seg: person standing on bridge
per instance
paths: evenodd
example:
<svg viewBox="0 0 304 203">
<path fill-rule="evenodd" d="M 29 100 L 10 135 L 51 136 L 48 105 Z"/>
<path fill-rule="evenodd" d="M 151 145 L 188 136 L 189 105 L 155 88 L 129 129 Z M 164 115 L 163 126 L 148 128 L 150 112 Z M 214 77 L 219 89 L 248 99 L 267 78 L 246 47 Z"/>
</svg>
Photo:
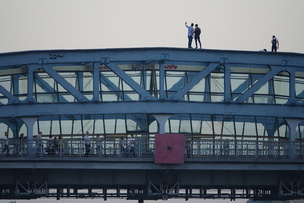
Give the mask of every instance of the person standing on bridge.
<svg viewBox="0 0 304 203">
<path fill-rule="evenodd" d="M 274 34 L 272 37 L 271 43 L 272 45 L 271 51 L 273 52 L 277 52 L 277 49 L 279 49 L 279 42 L 277 38 L 276 38 Z"/>
<path fill-rule="evenodd" d="M 26 146 L 27 140 L 25 136 L 24 137 L 24 133 L 21 133 L 19 137 L 18 145 L 19 147 L 19 156 L 22 156 L 26 154 Z"/>
<path fill-rule="evenodd" d="M 49 155 L 54 155 L 54 140 L 52 136 L 53 135 L 49 135 L 49 138 L 47 142 L 47 147 L 46 151 L 48 154 Z"/>
<path fill-rule="evenodd" d="M 43 145 L 42 134 L 43 133 L 39 131 L 38 134 L 35 139 L 35 150 L 34 154 L 37 156 L 41 156 L 44 152 Z"/>
<path fill-rule="evenodd" d="M 200 38 L 201 30 L 198 26 L 198 24 L 195 24 L 194 35 L 195 39 L 196 49 L 198 48 L 198 43 L 196 42 L 199 42 L 200 48 L 201 49 L 202 48 Z"/>
<path fill-rule="evenodd" d="M 8 132 L 5 132 L 4 135 L 2 143 L 3 143 L 3 148 L 2 153 L 3 155 L 5 151 L 6 152 L 8 157 L 9 153 L 9 143 L 8 136 Z"/>
<path fill-rule="evenodd" d="M 124 137 L 121 137 L 120 142 L 120 155 L 122 156 L 126 155 L 126 142 Z"/>
<path fill-rule="evenodd" d="M 186 141 L 186 150 L 187 158 L 190 158 L 191 156 L 191 139 L 189 136 Z"/>
<path fill-rule="evenodd" d="M 102 142 L 101 138 L 99 134 L 98 133 L 95 140 L 96 150 L 96 154 L 99 156 L 101 156 L 102 152 Z"/>
<path fill-rule="evenodd" d="M 132 134 L 130 139 L 129 142 L 129 155 L 133 155 L 131 156 L 135 157 L 135 142 L 134 135 Z"/>
<path fill-rule="evenodd" d="M 194 30 L 193 25 L 194 25 L 192 22 L 190 27 L 189 25 L 188 27 L 187 22 L 185 22 L 185 25 L 188 29 L 188 48 L 192 48 L 192 43 Z"/>
<path fill-rule="evenodd" d="M 230 144 L 228 139 L 227 138 L 224 142 L 223 140 L 223 147 L 224 155 L 227 156 L 229 155 L 229 150 L 230 146 L 229 148 Z"/>
<path fill-rule="evenodd" d="M 84 137 L 85 147 L 85 156 L 88 156 L 90 152 L 91 142 L 89 135 L 89 132 L 87 131 Z"/>
</svg>

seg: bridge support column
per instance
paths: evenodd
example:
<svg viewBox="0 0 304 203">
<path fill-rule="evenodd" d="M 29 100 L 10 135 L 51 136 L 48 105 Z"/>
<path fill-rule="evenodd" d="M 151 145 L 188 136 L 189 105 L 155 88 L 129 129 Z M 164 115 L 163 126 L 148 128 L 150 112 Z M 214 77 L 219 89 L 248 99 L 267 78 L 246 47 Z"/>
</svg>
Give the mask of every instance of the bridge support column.
<svg viewBox="0 0 304 203">
<path fill-rule="evenodd" d="M 158 133 L 163 134 L 165 133 L 165 124 L 167 121 L 171 116 L 172 115 L 163 115 L 155 114 L 157 115 L 153 115 L 158 122 Z"/>
<path fill-rule="evenodd" d="M 27 156 L 33 156 L 33 127 L 36 121 L 37 121 L 37 117 L 25 117 L 21 119 L 25 122 L 25 123 L 27 127 Z"/>
<path fill-rule="evenodd" d="M 289 155 L 291 159 L 294 159 L 296 156 L 295 142 L 296 138 L 296 129 L 300 122 L 304 120 L 300 119 L 297 119 L 288 118 L 284 119 L 286 120 L 289 126 L 289 148 L 290 153 Z"/>
</svg>

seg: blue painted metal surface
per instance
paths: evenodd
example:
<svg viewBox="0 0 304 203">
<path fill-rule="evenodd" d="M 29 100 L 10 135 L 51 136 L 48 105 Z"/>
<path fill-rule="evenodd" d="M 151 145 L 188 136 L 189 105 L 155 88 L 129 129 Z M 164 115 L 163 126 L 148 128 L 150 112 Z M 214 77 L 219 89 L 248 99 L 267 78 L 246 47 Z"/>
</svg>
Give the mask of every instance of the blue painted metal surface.
<svg viewBox="0 0 304 203">
<path fill-rule="evenodd" d="M 304 100 L 304 55 L 295 53 L 275 53 L 217 50 L 196 50 L 173 48 L 132 48 L 126 49 L 30 51 L 0 54 L 0 135 L 8 130 L 10 145 L 14 148 L 21 145 L 15 140 L 22 132 L 28 137 L 27 146 L 35 146 L 32 142 L 40 130 L 44 137 L 61 135 L 66 142 L 75 142 L 82 137 L 85 132 L 89 131 L 94 142 L 98 133 L 107 142 L 106 153 L 92 153 L 88 161 L 81 156 L 76 159 L 71 151 L 65 154 L 60 153 L 57 161 L 49 157 L 45 157 L 41 148 L 38 158 L 34 156 L 34 148 L 27 147 L 26 156 L 17 157 L 19 150 L 11 151 L 12 157 L 1 156 L 1 161 L 7 169 L 0 169 L 8 178 L 0 183 L 0 189 L 5 198 L 16 197 L 24 192 L 25 198 L 35 198 L 40 196 L 70 196 L 70 187 L 74 187 L 74 197 L 80 194 L 77 187 L 88 188 L 83 197 L 101 196 L 98 192 L 92 192 L 92 187 L 86 185 L 103 186 L 102 196 L 107 199 L 109 190 L 117 189 L 115 196 L 119 197 L 120 187 L 127 190 L 124 197 L 131 199 L 157 199 L 169 197 L 196 198 L 267 198 L 282 199 L 303 198 L 304 182 L 298 176 L 303 177 Z M 131 134 L 144 143 L 153 143 L 154 135 L 160 133 L 183 134 L 190 138 L 195 145 L 192 157 L 182 166 L 158 166 L 150 162 L 154 153 L 143 154 L 147 147 L 138 148 L 138 153 L 144 160 L 140 163 L 121 157 L 117 146 L 121 137 L 129 138 Z M 30 174 L 21 175 L 21 171 L 10 172 L 5 170 L 17 167 L 35 170 L 38 165 L 41 171 L 36 172 L 36 183 L 26 188 Z M 229 142 L 228 156 L 222 154 L 225 139 Z M 134 174 L 127 170 L 118 170 L 121 165 L 130 170 L 143 167 Z M 73 182 L 73 177 L 87 177 L 89 181 Z M 82 141 L 78 140 L 74 152 L 83 150 Z M 97 162 L 111 155 L 111 159 L 104 166 Z M 139 174 L 138 180 L 130 184 L 129 178 Z M 71 157 L 75 170 L 70 170 L 68 161 Z M 220 190 L 224 188 L 230 189 L 228 197 Z M 43 166 L 56 166 L 56 170 L 47 170 Z M 99 174 L 95 169 L 103 170 L 109 176 Z M 120 173 L 126 173 L 126 179 L 118 179 Z M 85 176 L 82 172 L 87 165 L 87 172 L 92 175 Z M 244 192 L 237 195 L 236 188 L 241 188 Z M 208 193 L 207 189 L 216 189 L 217 193 Z M 239 177 L 235 176 L 233 170 L 238 170 Z M 101 177 L 106 181 L 96 179 L 94 175 Z M 48 188 L 54 188 L 58 191 L 53 193 Z M 186 193 L 179 193 L 181 187 Z M 255 174 L 255 168 L 260 171 Z M 269 174 L 272 169 L 275 173 Z M 263 182 L 266 177 L 269 181 Z M 30 193 L 38 187 L 37 191 Z"/>
</svg>

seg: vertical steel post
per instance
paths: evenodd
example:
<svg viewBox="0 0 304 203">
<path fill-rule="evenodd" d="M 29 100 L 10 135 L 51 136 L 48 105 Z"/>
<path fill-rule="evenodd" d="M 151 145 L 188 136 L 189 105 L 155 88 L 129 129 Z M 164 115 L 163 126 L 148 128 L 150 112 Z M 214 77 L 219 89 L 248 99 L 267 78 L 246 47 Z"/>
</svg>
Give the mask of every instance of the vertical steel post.
<svg viewBox="0 0 304 203">
<path fill-rule="evenodd" d="M 164 72 L 164 65 L 165 64 L 161 63 L 159 65 L 159 97 L 162 101 L 163 100 L 165 99 L 164 84 L 165 73 Z"/>
<path fill-rule="evenodd" d="M 165 124 L 167 121 L 171 116 L 172 115 L 163 115 L 155 114 L 153 115 L 158 122 L 158 133 L 163 134 L 165 133 Z"/>
<path fill-rule="evenodd" d="M 33 127 L 37 119 L 37 117 L 23 117 L 25 118 L 21 118 L 25 123 L 27 127 L 27 156 L 29 157 L 33 156 Z"/>
<path fill-rule="evenodd" d="M 287 122 L 289 126 L 289 156 L 292 160 L 293 159 L 297 156 L 296 155 L 295 143 L 296 137 L 296 129 L 300 122 L 304 121 L 301 119 L 285 118 L 285 119 Z"/>
</svg>

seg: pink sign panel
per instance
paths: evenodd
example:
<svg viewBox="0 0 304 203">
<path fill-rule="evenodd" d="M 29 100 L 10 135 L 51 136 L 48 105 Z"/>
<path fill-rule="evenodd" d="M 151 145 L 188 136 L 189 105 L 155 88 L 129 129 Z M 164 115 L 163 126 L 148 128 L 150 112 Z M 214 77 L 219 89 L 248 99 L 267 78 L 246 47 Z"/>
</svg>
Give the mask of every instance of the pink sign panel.
<svg viewBox="0 0 304 203">
<path fill-rule="evenodd" d="M 184 162 L 184 135 L 182 134 L 156 134 L 155 137 L 155 152 L 154 154 L 155 158 L 154 162 L 156 163 L 167 164 L 183 164 Z"/>
</svg>

